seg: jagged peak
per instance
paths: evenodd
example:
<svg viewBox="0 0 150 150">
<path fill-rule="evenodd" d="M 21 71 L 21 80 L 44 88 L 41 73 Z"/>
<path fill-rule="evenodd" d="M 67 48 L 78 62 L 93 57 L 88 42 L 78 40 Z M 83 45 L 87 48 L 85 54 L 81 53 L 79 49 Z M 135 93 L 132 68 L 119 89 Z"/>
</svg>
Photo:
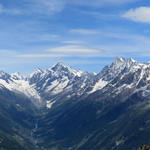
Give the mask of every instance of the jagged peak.
<svg viewBox="0 0 150 150">
<path fill-rule="evenodd" d="M 63 62 L 59 62 L 55 65 L 62 66 L 66 67 L 66 66 Z"/>
<path fill-rule="evenodd" d="M 16 79 L 24 79 L 24 76 L 18 72 L 14 72 L 16 73 L 12 73 L 11 76 Z"/>
<path fill-rule="evenodd" d="M 62 72 L 67 71 L 69 73 L 73 74 L 75 76 L 79 76 L 79 77 L 85 73 L 84 71 L 73 69 L 70 67 L 66 65 L 62 62 L 58 62 L 57 64 L 53 65 L 51 69 L 48 69 L 54 71 L 55 72 L 59 72 L 57 73 L 64 71 Z"/>
<path fill-rule="evenodd" d="M 132 58 L 130 58 L 129 61 L 134 63 L 137 62 L 137 61 Z"/>
<path fill-rule="evenodd" d="M 2 70 L 0 70 L 0 76 L 10 76 L 10 75 Z"/>
<path fill-rule="evenodd" d="M 132 58 L 126 59 L 122 57 L 116 57 L 115 61 L 113 62 L 118 63 L 120 63 L 131 62 L 133 63 L 138 62 Z"/>
<path fill-rule="evenodd" d="M 122 57 L 116 57 L 115 61 L 112 63 L 112 64 L 116 66 L 118 66 L 122 65 L 120 66 L 128 64 L 129 65 L 130 64 L 134 64 L 138 62 L 132 58 L 126 59 Z"/>
<path fill-rule="evenodd" d="M 0 74 L 8 74 L 2 70 L 0 70 Z"/>
<path fill-rule="evenodd" d="M 117 58 L 116 56 L 115 62 L 125 62 L 127 60 L 125 58 L 118 56 Z"/>
<path fill-rule="evenodd" d="M 44 73 L 44 70 L 43 70 L 39 68 L 37 68 L 37 70 L 32 73 L 31 74 L 31 75 L 40 73 Z"/>
<path fill-rule="evenodd" d="M 53 70 L 57 69 L 66 68 L 71 68 L 67 66 L 62 62 L 58 62 L 57 64 L 53 65 L 51 69 Z"/>
<path fill-rule="evenodd" d="M 35 71 L 37 72 L 41 72 L 42 74 L 43 70 L 40 68 L 39 68 Z"/>
<path fill-rule="evenodd" d="M 66 65 L 62 62 L 58 62 L 58 63 L 52 66 L 53 67 L 48 70 L 51 70 L 55 72 L 60 72 L 66 70 L 70 72 L 73 72 L 73 69 Z"/>
<path fill-rule="evenodd" d="M 35 75 L 39 74 L 43 74 L 44 72 L 42 69 L 38 68 L 38 69 L 30 74 L 29 74 L 27 78 L 31 78 Z"/>
<path fill-rule="evenodd" d="M 115 57 L 117 58 L 113 61 L 115 62 L 111 62 L 113 63 L 108 67 L 115 68 L 119 68 L 123 66 L 125 66 L 125 65 L 127 61 L 125 58 L 121 57 Z"/>
<path fill-rule="evenodd" d="M 16 73 L 12 73 L 11 75 L 19 76 L 23 76 L 18 72 L 14 72 Z"/>
</svg>

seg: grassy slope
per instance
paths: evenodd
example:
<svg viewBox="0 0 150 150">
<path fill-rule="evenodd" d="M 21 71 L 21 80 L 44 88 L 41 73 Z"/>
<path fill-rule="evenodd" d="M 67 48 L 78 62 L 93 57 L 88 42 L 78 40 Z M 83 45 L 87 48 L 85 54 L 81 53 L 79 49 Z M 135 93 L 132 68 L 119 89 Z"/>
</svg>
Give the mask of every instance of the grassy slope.
<svg viewBox="0 0 150 150">
<path fill-rule="evenodd" d="M 32 127 L 33 129 L 34 121 L 34 117 L 35 111 L 36 111 L 34 107 L 30 102 L 30 101 L 22 96 L 16 95 L 15 94 L 5 90 L 1 91 L 0 92 L 0 137 L 0 148 L 3 150 L 33 150 L 32 139 L 30 138 L 30 134 Z"/>
<path fill-rule="evenodd" d="M 41 113 L 37 112 L 36 108 L 31 104 L 29 100 L 18 95 L 14 95 L 13 93 L 8 93 L 8 91 L 0 91 L 0 111 L 0 150 L 35 150 L 38 148 L 33 144 L 34 140 L 31 136 L 31 130 L 34 128 L 36 119 L 38 119 L 38 129 L 35 135 L 38 138 L 39 146 L 47 148 L 47 150 L 90 150 L 125 150 L 129 149 L 131 150 L 135 150 L 141 145 L 149 143 L 150 135 L 150 110 L 147 104 L 147 100 L 145 100 L 140 96 L 135 94 L 128 99 L 124 102 L 120 103 L 105 103 L 91 99 L 87 99 L 82 101 L 67 101 L 63 104 L 57 106 L 57 109 L 52 108 L 47 114 L 47 110 L 43 110 Z"/>
<path fill-rule="evenodd" d="M 43 141 L 41 141 L 41 145 L 46 147 L 50 150 L 56 149 L 57 150 L 66 150 L 70 149 L 77 150 L 90 150 L 88 149 L 97 150 L 125 150 L 129 149 L 132 150 L 136 150 L 140 146 L 149 142 L 150 136 L 150 125 L 149 127 L 150 119 L 150 109 L 145 109 L 147 101 L 135 94 L 124 102 L 116 104 L 104 104 L 100 102 L 90 101 L 92 100 L 81 101 L 77 103 L 67 102 L 57 109 L 57 111 L 52 109 L 45 117 L 43 117 L 39 123 L 39 129 L 37 134 L 43 138 Z"/>
</svg>

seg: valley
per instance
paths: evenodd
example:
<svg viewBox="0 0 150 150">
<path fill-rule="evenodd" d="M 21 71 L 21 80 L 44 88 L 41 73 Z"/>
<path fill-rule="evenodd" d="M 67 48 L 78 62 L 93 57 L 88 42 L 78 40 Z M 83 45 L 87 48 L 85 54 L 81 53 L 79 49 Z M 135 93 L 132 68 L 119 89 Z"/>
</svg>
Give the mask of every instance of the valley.
<svg viewBox="0 0 150 150">
<path fill-rule="evenodd" d="M 39 69 L 26 77 L 23 76 L 18 73 L 12 74 L 8 74 L 2 71 L 0 73 L 0 146 L 1 150 L 54 150 L 120 150 L 136 150 L 141 146 L 150 142 L 150 97 L 150 63 L 140 63 L 132 59 L 125 59 L 121 57 L 117 57 L 115 61 L 100 72 L 96 74 L 73 69 L 60 62 L 51 68 L 46 70 Z"/>
</svg>

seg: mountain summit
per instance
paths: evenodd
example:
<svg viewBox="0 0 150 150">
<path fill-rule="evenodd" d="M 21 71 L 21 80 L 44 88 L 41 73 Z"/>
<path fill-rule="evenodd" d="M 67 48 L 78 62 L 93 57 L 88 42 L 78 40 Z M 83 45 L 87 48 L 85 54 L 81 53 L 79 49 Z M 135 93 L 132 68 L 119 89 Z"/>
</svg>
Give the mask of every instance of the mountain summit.
<svg viewBox="0 0 150 150">
<path fill-rule="evenodd" d="M 129 87 L 134 87 L 134 90 L 141 85 L 134 85 L 134 82 L 141 83 L 143 79 L 146 75 L 149 69 L 149 64 L 141 63 L 137 62 L 131 58 L 130 59 L 126 59 L 122 57 L 117 57 L 114 62 L 110 65 L 105 67 L 100 73 L 96 74 L 73 69 L 60 62 L 53 66 L 49 69 L 45 70 L 39 69 L 32 73 L 27 78 L 23 77 L 20 73 L 15 73 L 10 75 L 2 71 L 0 73 L 0 81 L 1 87 L 4 87 L 14 92 L 21 93 L 28 97 L 32 97 L 34 103 L 42 103 L 41 106 L 46 105 L 48 102 L 60 99 L 63 97 L 65 99 L 75 96 L 88 95 L 92 93 L 102 89 L 108 85 L 116 86 L 118 82 L 119 86 L 112 90 L 117 90 L 117 89 L 121 91 L 123 85 L 123 80 L 128 76 L 134 76 L 138 73 L 141 76 L 129 85 L 125 83 L 123 89 Z M 117 80 L 114 84 L 113 82 L 117 77 Z M 126 81 L 130 79 L 126 79 Z M 134 77 L 137 78 L 139 77 Z M 148 78 L 147 81 L 148 83 Z"/>
</svg>

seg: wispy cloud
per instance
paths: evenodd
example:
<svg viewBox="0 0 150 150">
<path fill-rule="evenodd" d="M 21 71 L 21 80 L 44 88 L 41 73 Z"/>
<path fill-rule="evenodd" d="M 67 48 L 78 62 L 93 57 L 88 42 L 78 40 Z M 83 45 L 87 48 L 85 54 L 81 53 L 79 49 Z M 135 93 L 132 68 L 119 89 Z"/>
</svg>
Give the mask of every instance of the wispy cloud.
<svg viewBox="0 0 150 150">
<path fill-rule="evenodd" d="M 40 13 L 45 14 L 43 13 L 50 15 L 54 13 L 56 13 L 60 12 L 64 9 L 66 2 L 66 0 L 31 0 L 31 3 L 29 3 L 30 9 L 32 9 L 31 11 Z"/>
<path fill-rule="evenodd" d="M 0 6 L 0 14 L 14 15 L 20 15 L 24 14 L 23 10 L 15 8 L 5 8 L 1 3 Z"/>
<path fill-rule="evenodd" d="M 32 15 L 36 14 L 53 15 L 53 14 L 61 12 L 64 8 L 66 3 L 66 0 L 33 0 L 27 1 L 29 0 L 23 0 L 22 3 L 22 7 L 17 6 L 13 8 L 14 7 L 9 8 L 5 7 L 1 4 L 0 5 L 0 14 L 15 15 L 28 15 L 32 14 Z"/>
<path fill-rule="evenodd" d="M 61 43 L 68 44 L 74 44 L 72 45 L 76 44 L 79 45 L 77 44 L 82 44 L 86 42 L 82 41 L 72 40 L 67 40 L 69 41 L 64 41 Z"/>
<path fill-rule="evenodd" d="M 122 16 L 123 17 L 136 22 L 149 23 L 150 23 L 150 7 L 138 7 L 140 8 L 131 9 L 124 13 Z"/>
<path fill-rule="evenodd" d="M 50 48 L 42 51 L 44 52 L 41 54 L 20 54 L 16 55 L 16 57 L 21 58 L 46 58 L 51 57 L 49 58 L 54 57 L 54 58 L 57 57 L 92 57 L 97 56 L 101 54 L 102 50 L 98 49 L 84 47 L 80 46 L 72 45 L 66 45 L 68 46 L 63 46 L 52 48 Z"/>
<path fill-rule="evenodd" d="M 92 0 L 85 0 L 87 1 L 83 0 L 78 1 L 80 0 L 76 1 L 72 1 L 72 3 L 79 5 L 84 5 L 92 7 L 96 7 L 105 6 L 106 7 L 112 5 L 120 5 L 128 3 L 131 3 L 135 1 L 136 0 L 96 0 L 90 1 Z"/>
<path fill-rule="evenodd" d="M 70 46 L 65 46 L 53 48 L 47 50 L 45 51 L 54 52 L 69 53 L 99 53 L 100 51 L 101 50 L 95 49 L 94 49 L 90 48 L 92 49 L 85 47 L 73 45 L 68 45 Z"/>
<path fill-rule="evenodd" d="M 29 41 L 30 39 L 30 42 L 41 42 L 46 41 L 47 42 L 57 40 L 60 38 L 60 35 L 56 34 L 46 34 L 46 33 L 39 35 L 35 33 L 34 34 L 30 34 L 29 38 L 30 37 Z"/>
<path fill-rule="evenodd" d="M 20 55 L 16 55 L 16 57 L 21 58 L 50 58 L 63 57 L 68 57 L 68 55 L 62 54 L 22 54 Z"/>
<path fill-rule="evenodd" d="M 22 54 L 17 54 L 16 57 L 21 58 L 53 58 L 62 57 L 60 58 L 67 57 L 92 57 L 105 57 L 110 56 L 108 57 L 122 56 L 126 56 L 131 54 L 135 56 L 144 56 L 149 53 L 150 42 L 149 44 L 150 38 L 147 36 L 145 36 L 137 34 L 117 33 L 101 32 L 102 37 L 112 38 L 116 41 L 116 39 L 122 42 L 120 43 L 113 42 L 108 44 L 107 43 L 101 44 L 98 43 L 94 45 L 97 47 L 87 45 L 87 43 L 78 43 L 78 41 L 69 41 L 63 42 L 65 41 L 61 42 L 66 44 L 65 45 L 48 48 L 42 50 L 42 49 L 37 52 L 38 51 L 32 51 L 32 53 Z M 141 55 L 141 48 L 142 50 L 143 55 Z"/>
<path fill-rule="evenodd" d="M 127 3 L 130 3 L 136 0 L 92 0 L 94 1 L 88 0 L 80 0 L 76 1 L 66 0 L 29 0 L 22 0 L 22 6 L 24 7 L 20 7 L 18 6 L 14 8 L 6 8 L 2 5 L 0 5 L 0 11 L 1 15 L 3 13 L 10 15 L 20 15 L 27 14 L 25 15 L 35 14 L 39 14 L 52 15 L 56 13 L 59 13 L 64 10 L 66 6 L 79 6 L 79 5 L 91 7 L 100 7 L 104 6 L 106 7 L 110 5 L 119 5 Z"/>
<path fill-rule="evenodd" d="M 32 7 L 38 11 L 42 13 L 44 9 L 47 14 L 47 12 L 51 13 L 53 12 L 57 13 L 55 12 L 60 12 L 68 5 L 80 5 L 94 7 L 98 7 L 112 5 L 119 5 L 123 4 L 130 3 L 134 2 L 136 0 L 92 0 L 94 1 L 88 0 L 80 0 L 76 1 L 72 0 L 31 0 Z M 26 0 L 27 2 L 29 1 L 27 0 Z"/>
<path fill-rule="evenodd" d="M 99 34 L 101 32 L 97 30 L 87 29 L 73 29 L 69 31 L 71 32 L 69 33 L 76 33 L 86 35 Z"/>
</svg>

